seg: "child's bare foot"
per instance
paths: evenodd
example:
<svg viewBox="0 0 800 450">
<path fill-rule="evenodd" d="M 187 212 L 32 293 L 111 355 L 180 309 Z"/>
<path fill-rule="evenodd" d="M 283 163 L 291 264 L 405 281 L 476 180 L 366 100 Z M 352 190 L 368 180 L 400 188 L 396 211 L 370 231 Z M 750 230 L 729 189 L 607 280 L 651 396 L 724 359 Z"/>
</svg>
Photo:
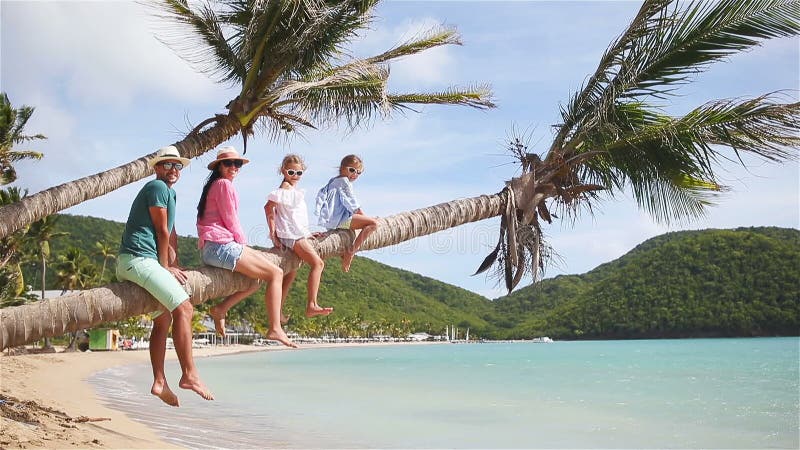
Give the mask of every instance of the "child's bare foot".
<svg viewBox="0 0 800 450">
<path fill-rule="evenodd" d="M 333 312 L 333 307 L 321 307 L 317 304 L 313 304 L 308 306 L 306 310 L 305 316 L 309 318 L 322 315 L 327 316 Z"/>
<path fill-rule="evenodd" d="M 156 396 L 160 399 L 165 403 L 171 406 L 175 407 L 179 407 L 179 402 L 178 398 L 171 390 L 165 381 L 154 381 L 154 382 L 151 388 L 151 394 Z"/>
<path fill-rule="evenodd" d="M 282 313 L 281 314 L 280 321 L 281 325 L 286 325 L 288 322 L 291 316 L 287 316 Z"/>
<path fill-rule="evenodd" d="M 344 272 L 349 272 L 352 261 L 354 257 L 354 253 L 348 251 L 342 255 L 342 268 Z"/>
<path fill-rule="evenodd" d="M 282 329 L 278 330 L 270 330 L 267 335 L 268 340 L 269 339 L 278 341 L 287 346 L 293 348 L 298 348 L 298 345 L 291 341 Z"/>
<path fill-rule="evenodd" d="M 209 389 L 205 386 L 199 378 L 194 378 L 188 377 L 184 375 L 179 382 L 179 387 L 196 392 L 199 395 L 206 400 L 214 400 L 213 395 Z"/>
<path fill-rule="evenodd" d="M 225 314 L 219 314 L 219 313 L 215 306 L 209 310 L 209 314 L 213 319 L 216 332 L 223 337 L 225 337 Z"/>
</svg>

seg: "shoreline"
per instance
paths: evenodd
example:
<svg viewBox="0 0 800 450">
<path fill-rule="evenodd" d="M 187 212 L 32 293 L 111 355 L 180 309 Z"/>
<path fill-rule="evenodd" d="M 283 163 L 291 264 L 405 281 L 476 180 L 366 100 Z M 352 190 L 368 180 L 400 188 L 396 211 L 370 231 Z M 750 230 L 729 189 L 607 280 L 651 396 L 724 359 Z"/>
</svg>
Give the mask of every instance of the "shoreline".
<svg viewBox="0 0 800 450">
<path fill-rule="evenodd" d="M 0 392 L 4 400 L 0 405 L 0 448 L 181 448 L 162 439 L 149 427 L 134 420 L 124 413 L 106 406 L 88 380 L 96 373 L 114 367 L 139 364 L 149 364 L 149 352 L 145 350 L 130 351 L 86 352 L 9 355 L 3 353 L 0 357 Z M 282 346 L 229 345 L 206 348 L 194 348 L 193 352 L 195 359 L 253 352 L 291 350 Z M 371 343 L 337 343 L 304 345 L 300 349 L 394 345 L 431 345 L 437 342 L 385 342 Z M 180 397 L 194 394 L 178 388 L 176 377 L 173 388 Z M 167 351 L 167 361 L 178 359 L 174 351 Z M 151 395 L 148 391 L 141 395 Z"/>
</svg>

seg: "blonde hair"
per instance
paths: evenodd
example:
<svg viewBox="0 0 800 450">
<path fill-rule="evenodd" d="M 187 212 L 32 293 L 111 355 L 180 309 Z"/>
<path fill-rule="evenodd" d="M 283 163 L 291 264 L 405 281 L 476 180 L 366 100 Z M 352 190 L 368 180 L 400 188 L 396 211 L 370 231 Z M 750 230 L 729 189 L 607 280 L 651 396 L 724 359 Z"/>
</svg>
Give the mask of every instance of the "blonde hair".
<svg viewBox="0 0 800 450">
<path fill-rule="evenodd" d="M 363 161 L 359 156 L 354 154 L 350 154 L 345 156 L 341 161 L 339 169 L 341 170 L 347 167 L 353 167 L 357 169 L 363 169 Z"/>
<path fill-rule="evenodd" d="M 292 164 L 299 164 L 303 170 L 307 169 L 305 163 L 301 156 L 294 154 L 287 154 L 283 159 L 280 166 L 278 170 L 278 174 L 281 175 L 283 170 L 287 165 Z"/>
</svg>

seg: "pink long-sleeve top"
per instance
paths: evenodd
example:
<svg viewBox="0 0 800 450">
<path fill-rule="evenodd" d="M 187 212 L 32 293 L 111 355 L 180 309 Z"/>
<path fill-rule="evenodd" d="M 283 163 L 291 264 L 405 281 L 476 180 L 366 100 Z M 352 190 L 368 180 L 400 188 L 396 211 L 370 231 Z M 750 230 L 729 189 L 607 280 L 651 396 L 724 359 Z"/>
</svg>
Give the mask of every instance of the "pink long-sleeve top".
<svg viewBox="0 0 800 450">
<path fill-rule="evenodd" d="M 246 238 L 238 218 L 239 198 L 231 180 L 222 178 L 213 182 L 209 190 L 206 200 L 206 205 L 203 217 L 197 220 L 198 247 L 202 248 L 207 241 L 223 244 L 233 241 L 242 244 L 246 244 Z"/>
</svg>

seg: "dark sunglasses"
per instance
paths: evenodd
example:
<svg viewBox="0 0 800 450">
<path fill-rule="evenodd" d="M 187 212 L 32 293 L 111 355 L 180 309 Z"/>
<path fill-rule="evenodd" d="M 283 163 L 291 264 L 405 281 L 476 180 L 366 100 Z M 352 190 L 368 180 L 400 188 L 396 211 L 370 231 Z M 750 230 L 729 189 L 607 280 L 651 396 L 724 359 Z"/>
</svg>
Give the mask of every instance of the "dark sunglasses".
<svg viewBox="0 0 800 450">
<path fill-rule="evenodd" d="M 158 164 L 167 170 L 172 170 L 170 169 L 174 168 L 179 171 L 183 169 L 184 165 L 181 163 L 177 162 L 162 162 Z"/>
<path fill-rule="evenodd" d="M 347 168 L 350 173 L 354 173 L 359 175 L 362 174 L 363 170 L 357 170 L 356 168 L 352 167 L 347 167 Z"/>
<path fill-rule="evenodd" d="M 288 169 L 286 173 L 290 176 L 298 175 L 296 176 L 302 176 L 304 172 L 305 171 L 299 170 Z"/>
<path fill-rule="evenodd" d="M 224 160 L 220 162 L 226 167 L 232 167 L 241 168 L 243 164 L 243 160 L 233 159 L 227 159 L 229 160 Z"/>
</svg>

